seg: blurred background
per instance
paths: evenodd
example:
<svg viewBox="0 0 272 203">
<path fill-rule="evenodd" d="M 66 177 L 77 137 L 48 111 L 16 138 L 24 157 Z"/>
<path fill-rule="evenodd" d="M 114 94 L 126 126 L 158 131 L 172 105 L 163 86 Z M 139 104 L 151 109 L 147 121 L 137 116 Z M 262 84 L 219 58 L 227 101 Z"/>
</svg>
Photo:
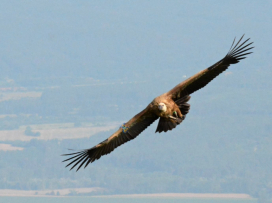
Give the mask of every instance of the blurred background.
<svg viewBox="0 0 272 203">
<path fill-rule="evenodd" d="M 2 0 L 0 10 L 0 109 L 0 189 L 33 190 L 51 190 L 67 188 L 99 188 L 89 191 L 88 195 L 107 194 L 167 193 L 246 193 L 265 202 L 272 198 L 272 128 L 271 124 L 272 116 L 272 66 L 271 61 L 272 1 L 175 1 L 89 1 L 83 0 L 27 1 Z M 85 170 L 71 171 L 61 161 L 65 158 L 59 155 L 69 152 L 68 149 L 81 149 L 90 148 L 111 135 L 122 123 L 127 121 L 144 108 L 157 96 L 169 90 L 182 81 L 203 69 L 212 65 L 226 55 L 235 37 L 239 38 L 244 34 L 254 42 L 254 53 L 239 63 L 232 66 L 203 89 L 191 95 L 191 109 L 184 122 L 172 131 L 155 135 L 157 121 L 137 138 L 118 148 L 112 153 L 89 165 Z"/>
</svg>

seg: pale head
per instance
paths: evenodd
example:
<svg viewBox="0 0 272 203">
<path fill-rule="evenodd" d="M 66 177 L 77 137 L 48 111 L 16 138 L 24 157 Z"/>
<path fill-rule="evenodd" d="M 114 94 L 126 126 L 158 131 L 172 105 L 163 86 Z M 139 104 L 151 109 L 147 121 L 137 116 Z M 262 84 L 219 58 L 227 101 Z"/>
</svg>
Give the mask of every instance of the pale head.
<svg viewBox="0 0 272 203">
<path fill-rule="evenodd" d="M 158 107 L 160 111 L 166 112 L 167 108 L 165 104 L 163 103 L 159 103 Z"/>
</svg>

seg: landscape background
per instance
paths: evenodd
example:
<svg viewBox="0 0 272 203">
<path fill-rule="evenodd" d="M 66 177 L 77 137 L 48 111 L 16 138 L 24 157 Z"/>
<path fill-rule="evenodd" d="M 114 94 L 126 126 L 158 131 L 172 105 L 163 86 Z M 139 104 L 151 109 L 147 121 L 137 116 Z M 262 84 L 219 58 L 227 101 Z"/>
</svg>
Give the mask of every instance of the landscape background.
<svg viewBox="0 0 272 203">
<path fill-rule="evenodd" d="M 68 188 L 98 188 L 87 194 L 92 195 L 155 193 L 244 193 L 256 198 L 261 202 L 271 201 L 272 195 L 272 101 L 272 66 L 271 61 L 272 1 L 266 1 L 186 1 L 55 1 L 28 1 L 2 0 L 0 10 L 0 104 L 0 189 L 33 190 L 52 190 Z M 157 123 L 155 123 L 134 140 L 120 147 L 110 154 L 91 164 L 85 169 L 77 172 L 69 170 L 62 161 L 65 157 L 59 155 L 69 152 L 68 149 L 81 149 L 90 148 L 111 135 L 121 125 L 140 111 L 157 96 L 169 90 L 182 81 L 201 70 L 213 64 L 225 56 L 230 47 L 234 37 L 240 38 L 245 33 L 245 38 L 250 37 L 254 44 L 254 53 L 238 64 L 231 67 L 203 89 L 191 95 L 191 110 L 183 123 L 171 132 L 154 134 Z M 78 194 L 75 190 L 71 190 L 70 196 Z"/>
</svg>

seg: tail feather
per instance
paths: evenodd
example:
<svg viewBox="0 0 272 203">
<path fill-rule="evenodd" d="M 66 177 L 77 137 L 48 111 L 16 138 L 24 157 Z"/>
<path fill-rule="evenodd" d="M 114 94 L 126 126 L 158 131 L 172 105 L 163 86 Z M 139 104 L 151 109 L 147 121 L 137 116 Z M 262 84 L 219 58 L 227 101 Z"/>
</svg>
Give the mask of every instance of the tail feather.
<svg viewBox="0 0 272 203">
<path fill-rule="evenodd" d="M 185 95 L 185 96 L 175 101 L 175 102 L 178 106 L 182 114 L 182 115 L 186 115 L 189 111 L 190 107 L 190 104 L 186 103 L 190 100 L 191 97 L 189 95 Z"/>
<path fill-rule="evenodd" d="M 189 112 L 190 106 L 191 105 L 187 103 L 190 99 L 191 97 L 188 95 L 186 95 L 181 98 L 175 101 L 175 102 L 178 106 L 183 116 L 180 118 L 176 118 L 175 120 L 161 117 L 158 124 L 156 131 L 157 132 L 166 132 L 169 130 L 171 130 L 181 123 L 185 118 L 186 117 L 185 115 Z"/>
</svg>

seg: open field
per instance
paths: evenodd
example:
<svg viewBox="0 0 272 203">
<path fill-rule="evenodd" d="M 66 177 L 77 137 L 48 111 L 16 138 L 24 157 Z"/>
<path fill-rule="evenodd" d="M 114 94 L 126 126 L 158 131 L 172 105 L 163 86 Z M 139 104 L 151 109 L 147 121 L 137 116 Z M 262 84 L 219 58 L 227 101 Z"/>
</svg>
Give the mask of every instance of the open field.
<svg viewBox="0 0 272 203">
<path fill-rule="evenodd" d="M 140 194 L 122 195 L 110 195 L 106 197 L 114 197 L 119 198 L 123 197 L 136 198 L 155 197 L 162 197 L 179 198 L 225 198 L 230 199 L 228 198 L 239 199 L 252 199 L 252 197 L 250 195 L 246 194 L 223 194 L 217 193 L 219 194 L 205 193 L 160 193 L 156 194 Z M 102 196 L 100 197 L 104 197 L 106 196 Z"/>
<path fill-rule="evenodd" d="M 52 196 L 66 196 L 72 193 L 75 194 L 84 194 L 96 192 L 103 191 L 104 189 L 96 187 L 92 188 L 70 188 L 64 189 L 46 190 L 20 190 L 2 189 L 0 191 L 0 196 L 29 196 L 29 197 L 33 196 L 37 197 Z"/>
<path fill-rule="evenodd" d="M 117 195 L 110 195 L 96 196 L 94 197 L 109 198 L 208 198 L 239 199 L 253 199 L 250 195 L 246 194 L 223 194 L 217 193 L 219 194 L 205 193 L 160 193 L 156 194 L 139 194 Z M 103 188 L 95 187 L 93 188 L 68 188 L 64 189 L 46 190 L 14 190 L 4 189 L 0 190 L 0 196 L 33 196 L 37 197 L 50 196 L 66 196 L 73 193 L 74 194 L 89 194 L 95 192 L 99 192 L 104 190 Z"/>
<path fill-rule="evenodd" d="M 19 147 L 15 147 L 10 144 L 0 144 L 0 150 L 5 151 L 13 151 L 18 150 L 22 150 L 25 148 Z"/>
<path fill-rule="evenodd" d="M 170 198 L 164 197 L 148 198 L 118 198 L 96 197 L 60 197 L 62 198 L 54 197 L 0 197 L 0 201 L 4 202 L 15 203 L 38 203 L 36 202 L 43 203 L 79 203 L 77 202 L 84 203 L 90 203 L 88 202 L 97 203 L 128 203 L 126 202 L 135 203 L 143 202 L 146 203 L 257 203 L 257 199 L 235 199 L 201 198 Z"/>
<path fill-rule="evenodd" d="M 24 98 L 37 98 L 41 97 L 42 93 L 43 92 L 0 92 L 0 102 L 5 101 L 14 100 L 18 100 Z"/>
<path fill-rule="evenodd" d="M 121 124 L 113 123 L 109 123 L 102 126 L 91 126 L 77 127 L 73 127 L 73 123 L 69 123 L 67 124 L 54 124 L 34 125 L 30 125 L 31 129 L 32 128 L 34 133 L 39 131 L 40 135 L 41 136 L 29 136 L 25 135 L 25 132 L 26 126 L 22 126 L 17 130 L 4 130 L 0 131 L 0 141 L 14 141 L 18 140 L 23 141 L 29 141 L 33 139 L 44 140 L 49 140 L 56 139 L 60 140 L 67 139 L 76 139 L 80 138 L 89 137 L 97 133 L 104 131 L 108 131 L 112 129 L 116 128 Z"/>
</svg>

